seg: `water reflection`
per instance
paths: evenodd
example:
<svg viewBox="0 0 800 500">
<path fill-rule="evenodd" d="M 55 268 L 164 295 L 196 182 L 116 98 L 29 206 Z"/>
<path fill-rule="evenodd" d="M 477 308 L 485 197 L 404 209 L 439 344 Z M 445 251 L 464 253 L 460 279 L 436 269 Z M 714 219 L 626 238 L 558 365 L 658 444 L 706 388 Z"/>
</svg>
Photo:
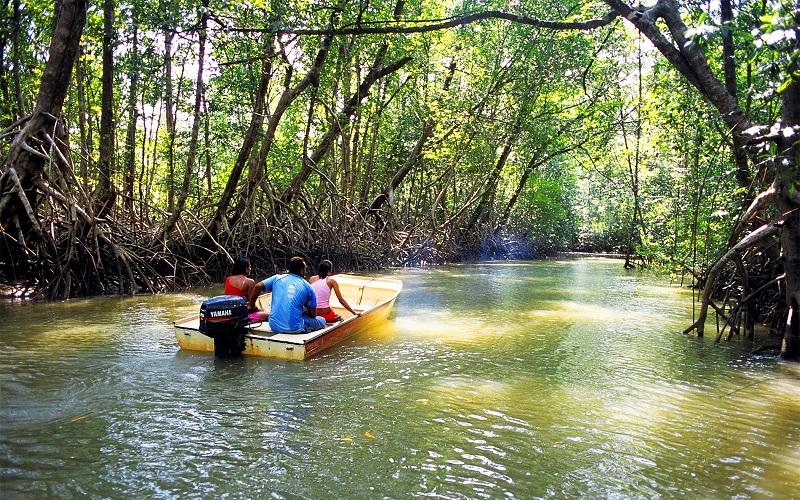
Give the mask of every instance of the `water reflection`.
<svg viewBox="0 0 800 500">
<path fill-rule="evenodd" d="M 442 497 L 623 496 L 792 496 L 800 476 L 800 374 L 769 359 L 747 357 L 748 342 L 720 344 L 679 334 L 691 318 L 691 291 L 666 286 L 660 278 L 622 270 L 619 261 L 595 260 L 496 264 L 391 271 L 405 282 L 393 320 L 303 363 L 254 358 L 227 360 L 177 350 L 170 321 L 195 312 L 200 301 L 216 289 L 174 295 L 93 299 L 60 303 L 0 305 L 0 316 L 6 328 L 1 345 L 4 361 L 0 374 L 0 479 L 4 493 L 16 497 L 67 496 L 154 496 L 315 497 L 438 496 Z"/>
</svg>

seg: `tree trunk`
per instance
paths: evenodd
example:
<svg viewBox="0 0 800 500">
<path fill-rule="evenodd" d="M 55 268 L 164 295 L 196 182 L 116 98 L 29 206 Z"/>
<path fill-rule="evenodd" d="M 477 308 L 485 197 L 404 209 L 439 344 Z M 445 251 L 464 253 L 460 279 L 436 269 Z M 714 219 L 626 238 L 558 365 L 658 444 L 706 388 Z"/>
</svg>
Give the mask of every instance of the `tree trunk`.
<svg viewBox="0 0 800 500">
<path fill-rule="evenodd" d="M 213 198 L 212 169 L 211 162 L 210 130 L 210 117 L 208 111 L 208 103 L 205 98 L 203 102 L 204 128 L 204 149 L 205 171 L 207 193 L 206 196 L 209 200 Z"/>
<path fill-rule="evenodd" d="M 132 18 L 133 30 L 131 52 L 131 63 L 128 76 L 130 84 L 128 100 L 128 120 L 125 147 L 125 160 L 123 194 L 125 209 L 130 220 L 135 220 L 134 199 L 134 183 L 136 172 L 135 164 L 136 148 L 136 134 L 138 115 L 137 99 L 139 74 L 138 59 L 138 28 L 135 3 Z"/>
<path fill-rule="evenodd" d="M 743 132 L 752 126 L 734 98 L 717 78 L 711 69 L 701 48 L 686 36 L 687 28 L 681 17 L 678 0 L 659 0 L 651 7 L 634 9 L 622 0 L 604 0 L 616 13 L 625 18 L 650 40 L 659 51 L 701 94 L 709 102 L 718 110 L 723 121 L 731 132 L 745 138 Z M 657 23 L 659 19 L 664 21 L 669 31 L 670 39 L 661 32 Z"/>
<path fill-rule="evenodd" d="M 375 106 L 376 110 L 372 116 L 372 122 L 371 127 L 367 127 L 364 133 L 364 145 L 361 149 L 363 156 L 366 145 L 368 135 L 369 137 L 369 147 L 366 156 L 366 164 L 364 167 L 364 175 L 362 176 L 360 193 L 359 198 L 359 205 L 366 205 L 370 193 L 373 176 L 373 170 L 375 159 L 375 155 L 379 134 L 379 127 L 384 107 L 376 102 Z M 378 101 L 381 100 L 385 90 L 385 85 L 379 83 L 378 97 Z"/>
<path fill-rule="evenodd" d="M 85 189 L 88 187 L 88 156 L 89 154 L 87 122 L 87 108 L 85 87 L 84 74 L 83 70 L 85 63 L 81 58 L 83 51 L 81 47 L 77 62 L 77 70 L 76 79 L 77 89 L 80 139 L 79 162 L 79 174 Z"/>
<path fill-rule="evenodd" d="M 367 95 L 372 85 L 381 78 L 396 71 L 410 61 L 411 57 L 405 57 L 388 66 L 382 65 L 387 46 L 385 44 L 378 54 L 372 67 L 361 84 L 356 91 L 347 101 L 339 115 L 339 119 L 334 121 L 331 126 L 315 149 L 310 157 L 305 155 L 301 169 L 294 177 L 279 199 L 283 205 L 290 203 L 295 196 L 299 193 L 310 174 L 327 153 L 342 130 L 342 124 L 352 116 L 356 109 Z M 276 206 L 276 215 L 280 214 L 281 209 Z"/>
<path fill-rule="evenodd" d="M 22 92 L 20 78 L 20 50 L 19 52 L 21 19 L 20 12 L 20 0 L 14 0 L 13 5 L 12 31 L 13 59 L 13 78 L 14 88 L 17 106 L 17 119 L 26 115 L 26 109 Z"/>
<path fill-rule="evenodd" d="M 621 0 L 605 0 L 616 12 L 630 21 L 639 31 L 645 35 L 664 56 L 717 110 L 737 141 L 745 142 L 748 138 L 743 132 L 752 126 L 732 94 L 734 81 L 732 73 L 727 76 L 728 87 L 719 81 L 710 68 L 704 54 L 697 44 L 686 39 L 686 27 L 681 17 L 679 5 L 676 0 L 659 0 L 652 7 L 634 9 Z M 800 145 L 795 142 L 796 133 L 778 140 L 779 153 L 775 160 L 777 185 L 776 202 L 783 219 L 780 237 L 787 283 L 785 299 L 788 312 L 788 318 L 784 334 L 782 358 L 800 362 L 800 325 L 798 305 L 800 301 L 800 224 L 797 217 L 800 210 L 800 196 L 796 187 L 800 180 L 798 172 Z M 722 265 L 730 259 L 733 253 L 741 251 L 747 243 L 753 244 L 754 237 L 764 235 L 767 228 L 776 231 L 772 226 L 761 226 L 735 245 L 712 267 L 707 276 L 698 320 L 685 331 L 695 329 L 702 336 L 711 290 Z M 782 94 L 782 125 L 784 129 L 800 124 L 800 83 L 795 78 Z M 659 19 L 663 20 L 669 31 L 672 41 L 662 33 L 656 23 Z M 798 61 L 794 60 L 788 69 L 789 75 L 798 70 Z M 793 50 L 800 48 L 800 40 L 795 38 Z M 796 21 L 800 22 L 800 16 L 795 12 Z"/>
<path fill-rule="evenodd" d="M 526 167 L 521 176 L 514 192 L 510 198 L 501 216 L 498 220 L 497 229 L 503 228 L 507 225 L 510 215 L 527 183 L 529 177 L 533 172 L 537 168 L 551 159 L 567 152 L 573 148 L 566 148 L 543 158 L 542 159 L 541 150 L 535 153 Z"/>
<path fill-rule="evenodd" d="M 159 107 L 154 109 L 150 119 L 150 129 L 144 133 L 145 140 L 142 141 L 142 153 L 141 168 L 138 181 L 138 187 L 140 210 L 139 208 L 140 222 L 149 221 L 149 203 L 152 180 L 152 173 L 157 162 L 158 135 L 161 125 L 161 119 L 163 107 L 163 100 L 159 100 Z M 147 147 L 147 138 L 151 138 L 152 142 L 152 153 L 148 156 Z M 144 99 L 142 102 L 142 108 L 144 111 Z M 148 163 L 152 166 L 148 169 Z"/>
<path fill-rule="evenodd" d="M 11 92 L 9 88 L 8 75 L 5 58 L 6 49 L 8 42 L 7 36 L 5 30 L 0 30 L 0 68 L 2 68 L 2 72 L 0 72 L 0 91 L 2 94 L 0 104 L 3 108 L 0 108 L 0 113 L 3 113 L 3 121 L 0 125 L 4 127 L 17 120 L 15 109 L 11 96 Z M 5 119 L 9 120 L 6 123 Z"/>
<path fill-rule="evenodd" d="M 435 123 L 432 119 L 428 119 L 424 124 L 420 135 L 410 155 L 394 175 L 386 188 L 373 201 L 368 209 L 368 212 L 377 212 L 386 202 L 391 203 L 395 189 L 401 184 L 408 174 L 418 163 L 421 157 L 426 142 L 432 136 Z"/>
<path fill-rule="evenodd" d="M 795 77 L 782 94 L 782 110 L 781 125 L 785 131 L 790 127 L 796 132 L 788 136 L 782 133 L 779 145 L 779 154 L 776 160 L 778 185 L 777 196 L 778 208 L 785 220 L 781 236 L 781 242 L 786 280 L 785 300 L 788 307 L 788 315 L 782 346 L 781 359 L 800 363 L 800 143 L 797 139 L 797 130 L 800 130 L 800 81 Z M 796 57 L 788 68 L 790 76 L 800 71 L 800 62 Z M 794 53 L 800 52 L 800 39 L 795 38 L 793 49 Z M 800 12 L 795 10 L 796 26 L 800 25 Z"/>
<path fill-rule="evenodd" d="M 155 127 L 153 128 L 151 117 L 151 126 L 152 148 L 151 147 L 149 166 L 147 172 L 142 174 L 146 175 L 146 180 L 144 188 L 144 194 L 140 201 L 142 204 L 142 213 L 145 220 L 151 220 L 150 215 L 151 210 L 149 205 L 156 167 L 158 163 L 158 155 L 160 143 L 159 138 L 159 133 L 161 129 L 162 121 L 162 117 L 165 105 L 165 100 L 162 98 L 158 99 L 159 107 L 156 112 L 157 119 Z M 140 192 L 142 187 L 140 182 Z"/>
<path fill-rule="evenodd" d="M 485 218 L 489 211 L 492 200 L 494 196 L 499 178 L 519 134 L 521 129 L 521 114 L 517 120 L 511 132 L 508 136 L 502 151 L 490 175 L 487 183 L 487 187 L 481 195 L 479 203 L 465 229 L 465 234 L 470 234 Z"/>
<path fill-rule="evenodd" d="M 636 247 L 640 242 L 640 229 L 641 225 L 640 210 L 640 181 L 639 176 L 641 156 L 642 106 L 643 88 L 642 65 L 641 36 L 639 34 L 637 46 L 638 89 L 636 105 L 636 121 L 634 158 L 632 163 L 630 154 L 626 153 L 631 192 L 634 204 L 629 231 L 624 268 L 629 269 L 636 267 L 632 262 Z M 625 149 L 629 150 L 627 135 L 622 108 L 620 108 L 620 123 L 622 130 Z"/>
<path fill-rule="evenodd" d="M 175 108 L 173 91 L 172 72 L 172 42 L 174 35 L 171 27 L 164 27 L 164 40 L 165 92 L 166 124 L 167 132 L 167 159 L 168 169 L 167 176 L 168 198 L 168 206 L 167 211 L 171 214 L 174 210 L 174 147 L 176 132 Z"/>
<path fill-rule="evenodd" d="M 733 38 L 733 12 L 731 0 L 721 0 L 720 4 L 722 25 L 721 31 L 722 37 L 722 50 L 725 87 L 730 95 L 737 100 L 738 95 L 735 60 L 735 50 Z M 749 195 L 752 180 L 749 171 L 747 154 L 739 137 L 736 133 L 732 138 L 732 150 L 734 161 L 737 167 L 736 178 L 740 188 L 744 188 L 746 194 L 743 199 L 743 207 L 747 206 L 753 198 Z"/>
<path fill-rule="evenodd" d="M 223 221 L 234 195 L 243 171 L 251 154 L 252 150 L 263 124 L 266 107 L 266 95 L 272 72 L 272 60 L 274 56 L 272 46 L 273 40 L 271 36 L 265 43 L 265 50 L 260 81 L 254 100 L 253 111 L 248 129 L 244 136 L 239 152 L 215 211 L 207 228 L 208 234 L 215 238 L 218 234 L 220 225 Z"/>
<path fill-rule="evenodd" d="M 185 207 L 188 197 L 196 160 L 204 85 L 203 80 L 203 74 L 207 34 L 208 10 L 208 0 L 201 0 L 201 15 L 199 33 L 198 60 L 192 128 L 182 185 L 176 206 L 170 215 L 158 239 L 166 239 L 174 228 Z"/>
<path fill-rule="evenodd" d="M 348 182 L 351 174 L 350 169 L 351 148 L 350 150 L 351 131 L 352 125 L 351 120 L 347 120 L 342 126 L 339 138 L 340 160 L 340 166 L 339 171 L 341 175 L 338 184 L 341 188 L 345 197 L 348 193 Z M 352 76 L 350 60 L 351 59 L 350 50 L 353 43 L 354 37 L 350 37 L 347 43 L 343 44 L 339 55 L 342 66 L 341 77 L 342 75 L 341 91 L 342 95 L 349 95 L 351 91 L 352 81 Z M 333 94 L 333 102 L 335 103 L 337 98 L 337 94 Z M 329 175 L 329 178 L 336 180 L 336 175 Z M 332 120 L 339 118 L 333 113 Z M 331 168 L 336 168 L 334 163 Z M 334 105 L 331 109 L 335 109 Z"/>
<path fill-rule="evenodd" d="M 103 5 L 104 14 L 103 35 L 101 112 L 99 173 L 98 184 L 94 194 L 96 214 L 101 217 L 106 216 L 114 206 L 116 194 L 112 182 L 112 177 L 114 169 L 114 150 L 115 146 L 113 80 L 113 54 L 115 42 L 114 21 L 114 0 L 104 0 Z"/>
<path fill-rule="evenodd" d="M 350 159 L 349 163 L 350 171 L 350 175 L 345 184 L 347 200 L 352 203 L 357 203 L 358 183 L 361 174 L 359 158 L 362 156 L 359 147 L 362 141 L 361 138 L 362 124 L 365 120 L 363 116 L 366 110 L 359 108 L 356 112 L 352 126 L 352 134 L 349 142 L 350 152 Z M 359 58 L 356 58 L 356 65 L 357 69 L 356 76 L 356 85 L 360 85 L 360 79 L 361 79 Z"/>
<path fill-rule="evenodd" d="M 53 126 L 52 117 L 60 117 L 64 101 L 66 96 L 73 67 L 78 55 L 80 40 L 84 27 L 87 8 L 87 0 L 62 0 L 57 11 L 54 30 L 49 50 L 49 57 L 42 76 L 36 104 L 30 118 L 23 129 L 18 133 L 10 145 L 8 154 L 2 166 L 4 173 L 0 177 L 0 223 L 7 229 L 18 225 L 12 222 L 19 217 L 23 220 L 29 219 L 24 211 L 26 203 L 35 211 L 38 205 L 35 183 L 42 175 L 46 159 L 30 152 L 26 142 L 28 138 L 36 136 Z M 30 233 L 31 224 L 37 224 L 34 219 L 28 224 L 20 223 L 18 227 L 24 233 Z M 18 194 L 14 177 L 18 177 L 24 196 Z"/>
<path fill-rule="evenodd" d="M 301 81 L 296 86 L 291 87 L 292 68 L 287 68 L 287 74 L 284 82 L 284 89 L 279 100 L 270 116 L 264 136 L 262 140 L 255 168 L 249 171 L 247 181 L 234 211 L 228 222 L 229 226 L 233 226 L 249 208 L 258 186 L 265 177 L 265 171 L 266 161 L 273 144 L 278 125 L 284 114 L 293 101 L 310 86 L 318 84 L 320 73 L 329 52 L 333 37 L 327 36 L 322 41 L 311 68 Z M 220 203 L 220 209 L 224 204 Z"/>
</svg>

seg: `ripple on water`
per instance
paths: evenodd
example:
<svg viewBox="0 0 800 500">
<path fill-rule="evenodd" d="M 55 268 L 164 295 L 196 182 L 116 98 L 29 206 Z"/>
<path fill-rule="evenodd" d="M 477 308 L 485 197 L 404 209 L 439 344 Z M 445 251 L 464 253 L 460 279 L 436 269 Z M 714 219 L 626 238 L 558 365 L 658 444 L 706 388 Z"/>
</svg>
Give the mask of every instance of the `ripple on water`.
<svg viewBox="0 0 800 500">
<path fill-rule="evenodd" d="M 800 377 L 769 360 L 746 357 L 743 342 L 721 345 L 679 334 L 692 316 L 686 290 L 667 287 L 657 277 L 623 272 L 617 261 L 594 260 L 481 265 L 395 272 L 406 283 L 393 322 L 346 342 L 303 364 L 264 359 L 216 360 L 210 355 L 177 352 L 170 321 L 194 312 L 205 293 L 97 299 L 51 304 L 0 306 L 7 330 L 0 342 L 0 480 L 5 491 L 16 497 L 73 496 L 324 497 L 434 496 L 448 498 L 507 497 L 646 497 L 791 496 L 800 473 Z"/>
</svg>

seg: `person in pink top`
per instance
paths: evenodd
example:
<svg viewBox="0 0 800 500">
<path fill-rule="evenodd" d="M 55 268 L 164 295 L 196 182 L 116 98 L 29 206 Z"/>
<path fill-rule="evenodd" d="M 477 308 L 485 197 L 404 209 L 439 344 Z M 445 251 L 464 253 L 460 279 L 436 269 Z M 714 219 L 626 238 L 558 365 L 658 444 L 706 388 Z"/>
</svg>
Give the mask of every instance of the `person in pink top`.
<svg viewBox="0 0 800 500">
<path fill-rule="evenodd" d="M 330 306 L 330 299 L 331 291 L 334 291 L 341 305 L 354 315 L 359 316 L 361 315 L 353 309 L 342 296 L 338 284 L 335 279 L 330 276 L 333 270 L 331 261 L 327 260 L 322 260 L 318 266 L 318 274 L 309 278 L 309 282 L 316 295 L 317 303 L 316 315 L 324 317 L 327 323 L 333 323 L 342 319 L 340 315 L 336 314 Z"/>
</svg>

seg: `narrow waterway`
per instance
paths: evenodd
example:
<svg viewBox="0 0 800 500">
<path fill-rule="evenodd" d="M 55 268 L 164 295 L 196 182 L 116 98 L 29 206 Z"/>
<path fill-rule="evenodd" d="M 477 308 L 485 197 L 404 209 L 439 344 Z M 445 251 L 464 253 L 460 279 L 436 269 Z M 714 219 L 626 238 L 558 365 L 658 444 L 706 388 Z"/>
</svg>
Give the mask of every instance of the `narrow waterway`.
<svg viewBox="0 0 800 500">
<path fill-rule="evenodd" d="M 440 498 L 606 496 L 642 497 L 797 496 L 800 482 L 800 372 L 769 359 L 745 355 L 752 346 L 742 341 L 719 344 L 679 333 L 691 320 L 691 293 L 660 278 L 623 270 L 620 261 L 585 259 L 566 261 L 469 265 L 391 272 L 405 284 L 391 321 L 302 363 L 259 358 L 228 360 L 179 351 L 170 322 L 197 310 L 199 302 L 216 289 L 169 295 L 87 299 L 51 304 L 10 303 L 0 305 L 0 492 L 4 498 L 77 497 L 172 497 L 291 498 L 436 496 Z"/>
</svg>

